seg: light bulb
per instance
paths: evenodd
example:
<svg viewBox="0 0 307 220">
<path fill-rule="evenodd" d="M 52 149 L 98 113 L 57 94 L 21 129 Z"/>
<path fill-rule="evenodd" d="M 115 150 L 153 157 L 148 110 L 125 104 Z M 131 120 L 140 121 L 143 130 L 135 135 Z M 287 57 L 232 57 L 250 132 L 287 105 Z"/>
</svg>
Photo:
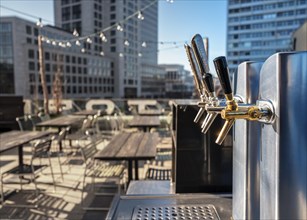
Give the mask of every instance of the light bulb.
<svg viewBox="0 0 307 220">
<path fill-rule="evenodd" d="M 138 11 L 138 16 L 136 17 L 140 20 L 144 20 L 144 17 L 141 11 Z"/>
<path fill-rule="evenodd" d="M 147 47 L 147 45 L 145 41 L 142 43 L 142 47 Z"/>
<path fill-rule="evenodd" d="M 102 56 L 104 56 L 105 55 L 103 51 L 101 51 L 100 54 Z"/>
<path fill-rule="evenodd" d="M 88 37 L 86 41 L 86 42 L 91 44 L 92 42 L 91 38 Z"/>
<path fill-rule="evenodd" d="M 117 30 L 119 31 L 123 31 L 123 29 L 121 25 L 119 23 L 117 26 Z"/>
<path fill-rule="evenodd" d="M 79 34 L 76 29 L 74 29 L 73 34 L 74 36 L 78 37 L 79 35 Z"/>
<path fill-rule="evenodd" d="M 81 44 L 79 40 L 77 40 L 76 43 L 77 46 L 80 46 Z"/>
</svg>

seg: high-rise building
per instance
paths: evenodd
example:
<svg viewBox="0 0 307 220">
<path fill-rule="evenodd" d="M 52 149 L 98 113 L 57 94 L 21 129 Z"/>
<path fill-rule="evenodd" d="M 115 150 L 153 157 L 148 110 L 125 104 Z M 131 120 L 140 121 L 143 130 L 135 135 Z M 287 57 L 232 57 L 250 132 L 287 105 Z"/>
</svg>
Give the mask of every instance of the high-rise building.
<svg viewBox="0 0 307 220">
<path fill-rule="evenodd" d="M 114 96 L 114 78 L 113 61 L 111 58 L 98 56 L 80 52 L 80 47 L 74 45 L 65 48 L 58 44 L 62 42 L 56 42 L 50 39 L 66 40 L 73 38 L 72 34 L 53 26 L 46 26 L 39 28 L 35 23 L 16 17 L 1 17 L 0 26 L 0 94 L 20 95 L 27 99 L 41 99 L 43 96 L 39 72 L 38 37 L 39 34 L 43 35 L 45 39 L 43 43 L 44 63 L 46 78 L 46 84 L 50 99 L 54 88 L 55 75 L 58 73 L 61 80 L 61 89 L 62 98 L 108 98 Z"/>
<path fill-rule="evenodd" d="M 141 95 L 141 84 L 142 62 L 157 66 L 157 47 L 158 1 L 144 0 L 62 0 L 54 2 L 55 25 L 60 27 L 68 31 L 73 32 L 75 28 L 82 37 L 94 33 L 99 33 L 107 27 L 113 27 L 103 33 L 107 39 L 107 42 L 102 41 L 98 34 L 92 38 L 93 44 L 84 44 L 87 53 L 93 54 L 98 56 L 102 53 L 106 56 L 114 59 L 115 97 L 137 97 Z M 128 19 L 127 18 L 136 13 L 138 14 Z"/>
<path fill-rule="evenodd" d="M 160 67 L 165 69 L 166 73 L 164 81 L 165 81 L 165 93 L 167 98 L 190 98 L 193 96 L 194 88 L 195 88 L 194 84 L 193 77 L 189 71 L 185 70 L 183 65 L 175 64 L 159 64 Z"/>
<path fill-rule="evenodd" d="M 234 72 L 237 66 L 242 62 L 250 60 L 253 61 L 263 61 L 276 52 L 287 51 L 291 50 L 292 46 L 291 41 L 292 34 L 298 27 L 302 25 L 307 18 L 307 0 L 229 0 L 228 5 L 227 43 L 227 54 L 230 72 Z"/>
</svg>

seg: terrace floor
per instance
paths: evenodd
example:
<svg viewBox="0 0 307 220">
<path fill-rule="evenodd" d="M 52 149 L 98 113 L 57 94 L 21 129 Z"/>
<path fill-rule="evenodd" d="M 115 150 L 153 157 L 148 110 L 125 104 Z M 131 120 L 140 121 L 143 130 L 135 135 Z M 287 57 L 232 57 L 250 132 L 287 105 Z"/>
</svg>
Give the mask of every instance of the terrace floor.
<svg viewBox="0 0 307 220">
<path fill-rule="evenodd" d="M 38 186 L 40 190 L 40 195 L 38 201 L 38 207 L 15 207 L 15 205 L 28 204 L 27 200 L 34 197 L 34 184 L 23 184 L 23 190 L 19 191 L 8 198 L 4 206 L 0 207 L 0 219 L 25 219 L 29 220 L 40 219 L 72 219 L 76 220 L 81 219 L 105 219 L 108 212 L 107 210 L 101 210 L 97 211 L 91 210 L 85 210 L 84 207 L 92 207 L 109 208 L 112 202 L 113 196 L 95 196 L 93 191 L 91 189 L 91 178 L 86 179 L 84 206 L 81 206 L 81 202 L 82 182 L 84 167 L 77 157 L 68 164 L 63 164 L 64 181 L 62 181 L 58 164 L 57 159 L 52 159 L 53 168 L 56 175 L 56 190 L 54 190 L 49 167 L 45 170 L 43 175 L 41 175 L 37 178 Z M 2 172 L 17 164 L 17 151 L 11 150 L 13 151 L 8 151 L 6 155 L 0 155 L 0 167 Z M 139 164 L 139 169 L 140 179 L 144 178 L 146 170 L 148 166 L 146 161 Z M 4 192 L 13 189 L 19 189 L 20 185 L 16 184 L 4 184 Z M 114 192 L 114 188 L 98 188 L 97 190 L 110 192 L 110 190 Z M 96 147 L 101 150 L 107 143 L 103 142 Z M 170 166 L 171 161 L 165 161 L 164 166 Z M 104 179 L 97 179 L 98 183 L 108 181 Z M 29 155 L 25 155 L 25 160 L 29 159 Z M 125 193 L 124 188 L 121 193 Z"/>
</svg>

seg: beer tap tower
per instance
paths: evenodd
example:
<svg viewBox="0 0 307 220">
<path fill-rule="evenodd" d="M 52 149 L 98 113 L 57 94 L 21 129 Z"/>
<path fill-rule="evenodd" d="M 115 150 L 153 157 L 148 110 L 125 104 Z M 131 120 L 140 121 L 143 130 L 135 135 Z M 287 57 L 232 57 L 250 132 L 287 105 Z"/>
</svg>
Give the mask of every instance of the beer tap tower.
<svg viewBox="0 0 307 220">
<path fill-rule="evenodd" d="M 233 219 L 260 219 L 260 137 L 261 124 L 252 122 L 247 120 L 237 120 L 234 126 L 233 151 L 233 176 L 233 198 L 235 198 L 232 203 L 233 215 Z M 239 97 L 245 103 L 254 103 L 258 100 L 259 90 L 260 71 L 263 63 L 259 62 L 253 62 L 249 61 L 241 63 L 238 67 L 237 73 L 233 80 L 235 82 L 235 97 Z"/>
</svg>

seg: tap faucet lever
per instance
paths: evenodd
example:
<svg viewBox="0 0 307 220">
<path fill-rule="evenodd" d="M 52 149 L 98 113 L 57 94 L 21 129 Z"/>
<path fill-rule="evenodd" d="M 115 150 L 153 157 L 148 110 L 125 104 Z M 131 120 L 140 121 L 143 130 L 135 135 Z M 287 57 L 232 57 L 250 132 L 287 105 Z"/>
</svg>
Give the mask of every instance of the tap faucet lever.
<svg viewBox="0 0 307 220">
<path fill-rule="evenodd" d="M 223 119 L 223 114 L 225 114 L 225 111 L 235 111 L 238 109 L 238 105 L 234 98 L 231 86 L 231 84 L 229 76 L 229 72 L 226 57 L 222 56 L 218 57 L 213 60 L 217 74 L 219 78 L 222 88 L 225 94 L 226 102 L 226 107 L 221 113 Z M 233 119 L 226 119 L 226 121 L 222 129 L 217 138 L 216 143 L 220 145 L 223 142 L 232 126 L 233 126 L 235 120 Z"/>
<path fill-rule="evenodd" d="M 189 62 L 191 67 L 194 80 L 196 87 L 200 96 L 202 104 L 203 103 L 207 103 L 207 92 L 205 89 L 205 85 L 202 79 L 200 79 L 201 76 L 197 65 L 196 62 L 194 53 L 192 49 L 189 45 L 186 44 L 184 45 L 188 59 Z M 202 116 L 205 112 L 205 108 L 203 107 L 201 107 L 198 112 L 194 120 L 195 123 L 198 123 L 202 117 Z"/>
<path fill-rule="evenodd" d="M 195 55 L 198 66 L 199 69 L 205 86 L 205 90 L 207 91 L 209 97 L 208 98 L 208 103 L 206 103 L 206 106 L 212 105 L 212 103 L 217 103 L 217 99 L 215 95 L 214 89 L 213 78 L 211 74 L 210 75 L 210 71 L 208 63 L 208 58 L 206 50 L 204 45 L 203 38 L 198 34 L 197 34 L 192 38 L 191 43 L 191 45 Z M 210 113 L 203 122 L 201 126 L 202 128 L 202 132 L 206 133 L 215 119 L 217 115 L 216 113 Z"/>
</svg>

